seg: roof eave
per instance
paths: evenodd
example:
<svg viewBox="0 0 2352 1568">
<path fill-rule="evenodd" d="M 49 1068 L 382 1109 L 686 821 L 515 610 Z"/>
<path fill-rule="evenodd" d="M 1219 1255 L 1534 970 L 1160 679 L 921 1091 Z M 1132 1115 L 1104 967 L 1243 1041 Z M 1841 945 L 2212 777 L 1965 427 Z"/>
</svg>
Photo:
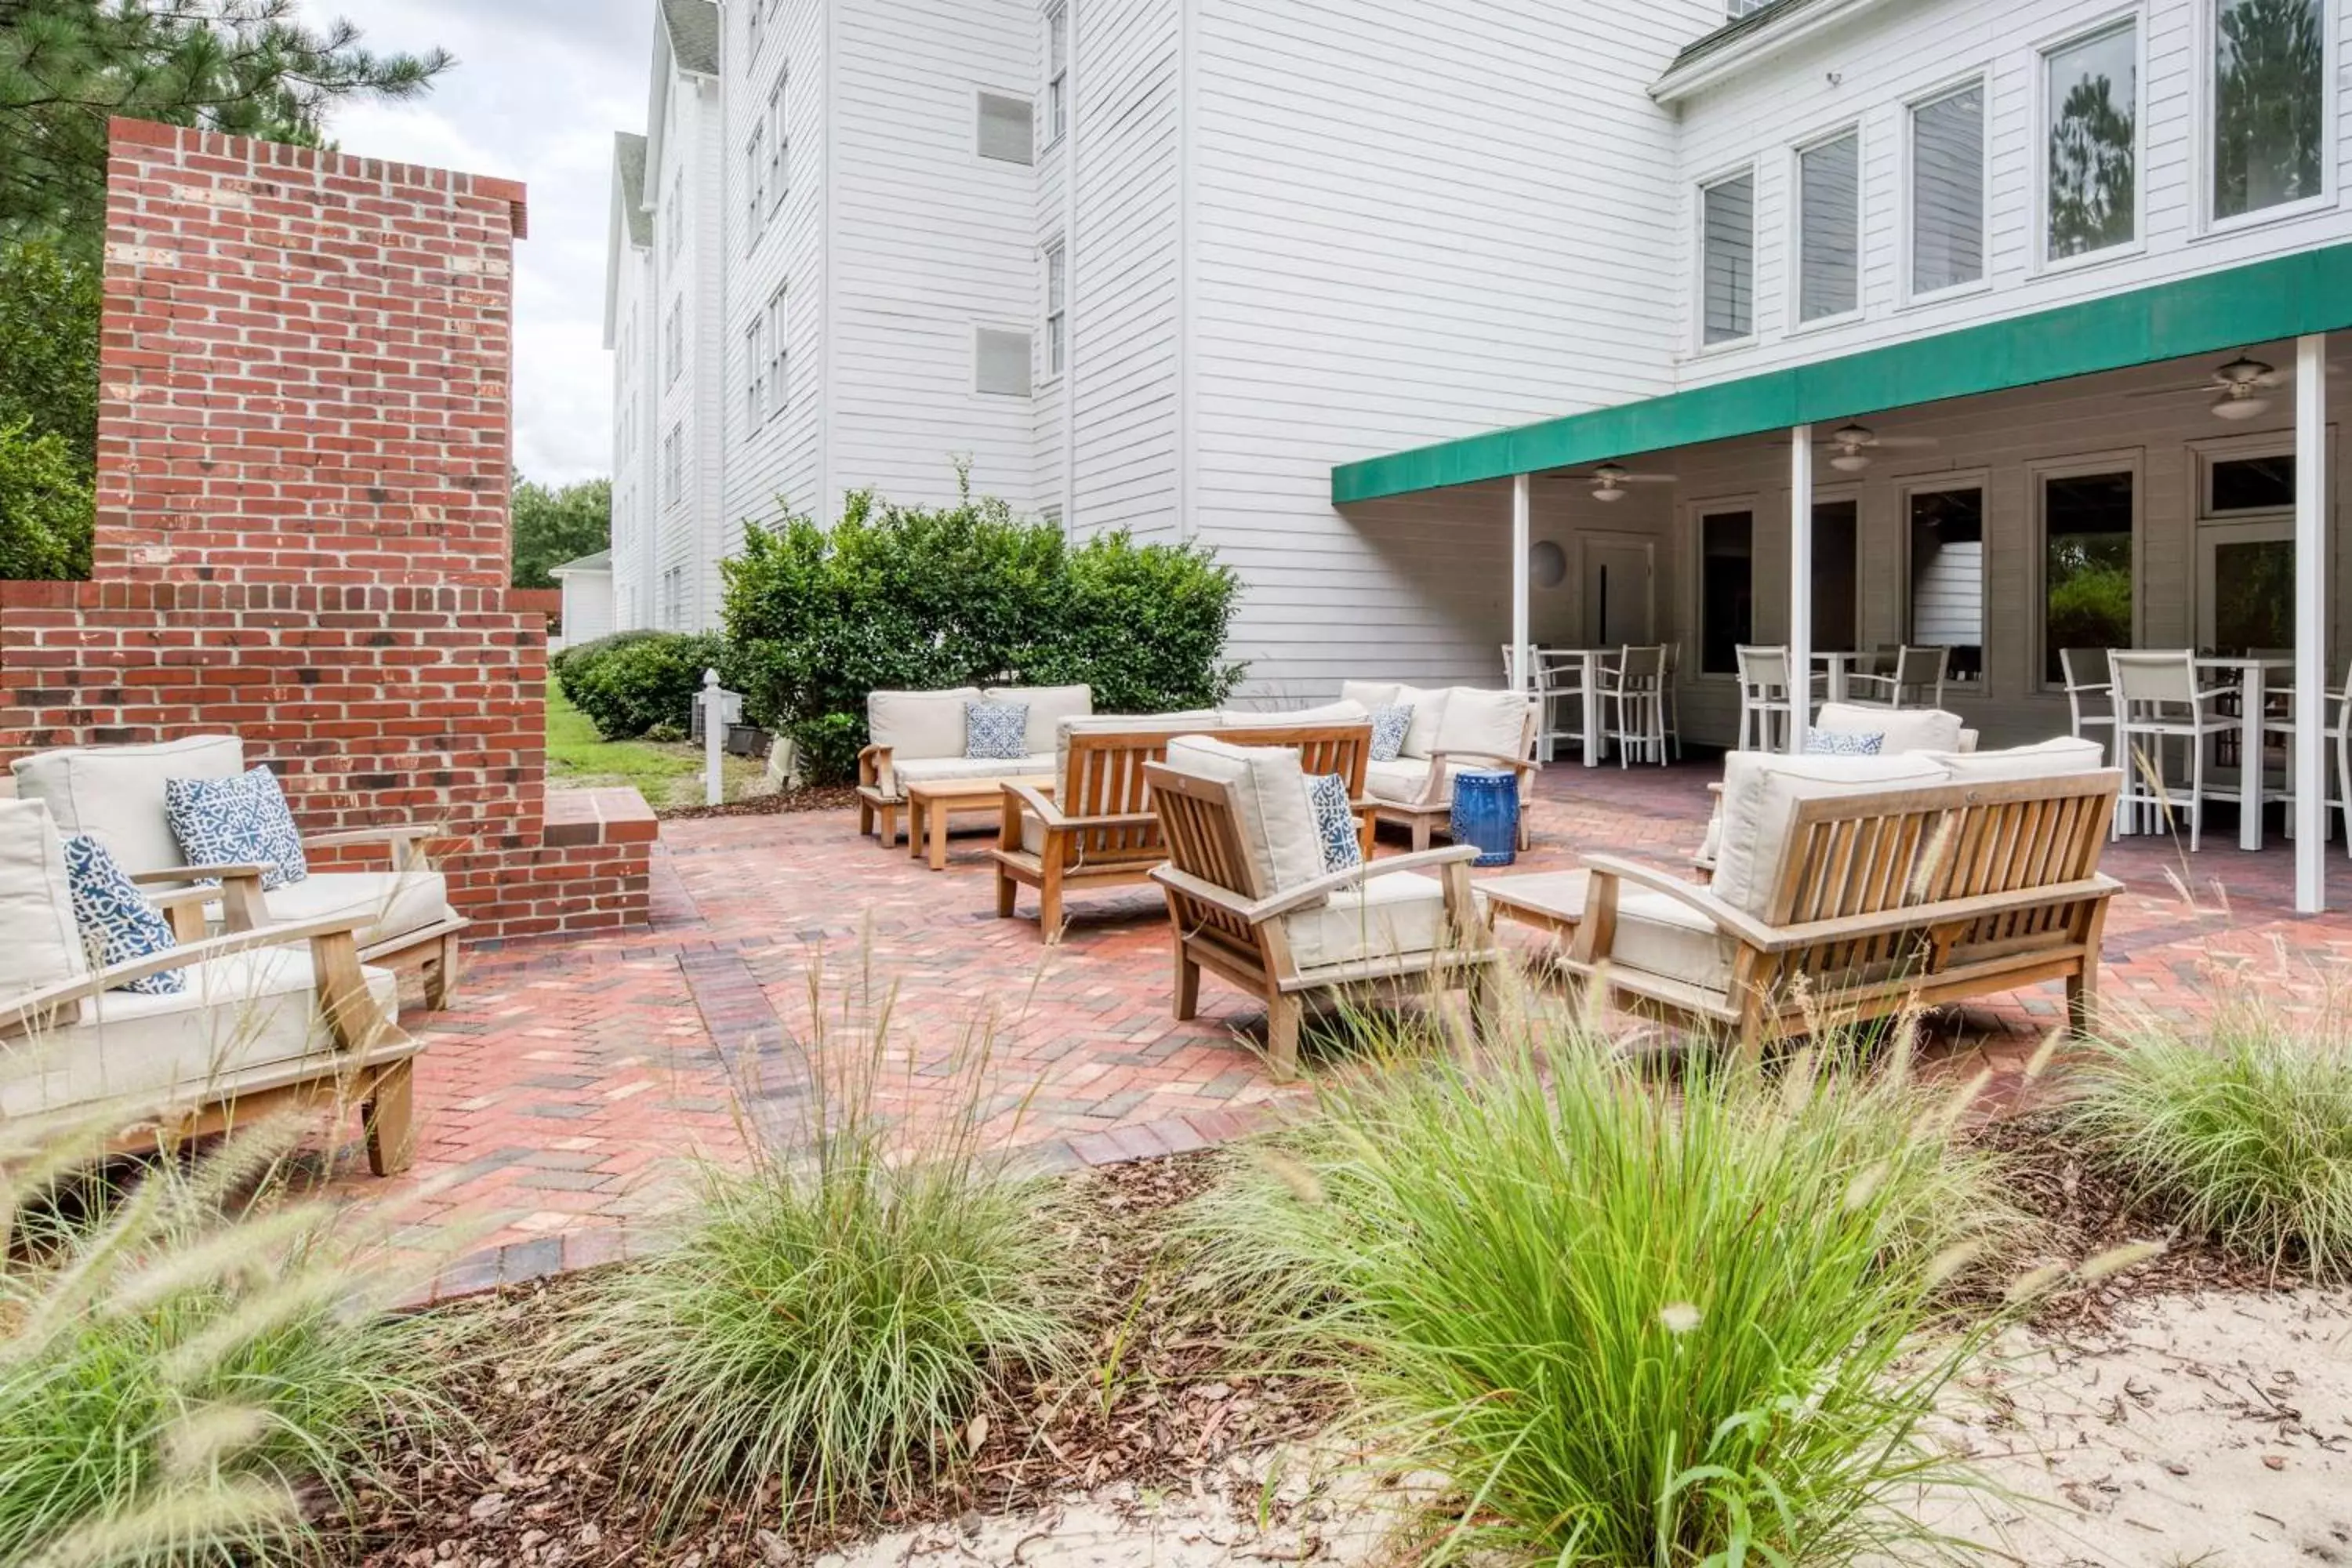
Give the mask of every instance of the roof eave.
<svg viewBox="0 0 2352 1568">
<path fill-rule="evenodd" d="M 1756 67 L 1832 26 L 1889 4 L 1892 0 L 1818 0 L 1796 8 L 1773 22 L 1685 63 L 1673 66 L 1647 89 L 1654 101 L 1669 107 Z"/>
</svg>

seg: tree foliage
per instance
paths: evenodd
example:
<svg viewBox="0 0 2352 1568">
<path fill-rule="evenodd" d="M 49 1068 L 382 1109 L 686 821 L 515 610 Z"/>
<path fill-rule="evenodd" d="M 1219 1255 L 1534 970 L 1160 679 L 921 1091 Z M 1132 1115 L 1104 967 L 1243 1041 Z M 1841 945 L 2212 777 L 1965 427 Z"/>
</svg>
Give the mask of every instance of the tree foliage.
<svg viewBox="0 0 2352 1568">
<path fill-rule="evenodd" d="M 121 115 L 302 144 L 320 144 L 327 109 L 354 96 L 406 97 L 421 92 L 455 60 L 446 52 L 378 55 L 360 47 L 358 29 L 341 19 L 315 29 L 292 20 L 296 0 L 0 0 L 0 233 L 52 237 L 85 254 L 96 254 L 103 225 L 108 120 Z"/>
<path fill-rule="evenodd" d="M 0 420 L 0 578 L 12 580 L 85 577 L 89 572 L 93 503 L 89 481 L 66 443 L 56 432 L 36 432 L 26 422 Z"/>
<path fill-rule="evenodd" d="M 551 588 L 559 585 L 550 574 L 551 569 L 608 547 L 610 539 L 611 482 L 601 478 L 552 488 L 516 475 L 510 510 L 512 531 L 511 585 L 520 588 Z"/>
</svg>

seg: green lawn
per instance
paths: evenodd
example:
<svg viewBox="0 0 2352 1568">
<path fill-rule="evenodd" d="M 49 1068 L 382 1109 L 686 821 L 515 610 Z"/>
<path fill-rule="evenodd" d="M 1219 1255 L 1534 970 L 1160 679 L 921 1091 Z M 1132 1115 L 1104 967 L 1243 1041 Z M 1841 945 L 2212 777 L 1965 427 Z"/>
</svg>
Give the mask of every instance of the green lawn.
<svg viewBox="0 0 2352 1568">
<path fill-rule="evenodd" d="M 556 784 L 579 787 L 623 784 L 635 787 L 655 808 L 703 805 L 703 752 L 700 745 L 638 741 L 604 742 L 591 721 L 570 702 L 556 683 L 550 681 L 547 689 L 546 739 L 551 779 Z M 742 798 L 765 776 L 761 761 L 730 756 L 723 759 L 725 792 L 729 800 Z"/>
</svg>

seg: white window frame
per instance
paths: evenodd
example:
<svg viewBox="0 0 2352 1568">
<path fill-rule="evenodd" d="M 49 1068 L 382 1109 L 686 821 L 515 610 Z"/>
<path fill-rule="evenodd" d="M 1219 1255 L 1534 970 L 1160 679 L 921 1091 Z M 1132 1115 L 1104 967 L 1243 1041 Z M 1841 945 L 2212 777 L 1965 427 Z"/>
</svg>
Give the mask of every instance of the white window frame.
<svg viewBox="0 0 2352 1568">
<path fill-rule="evenodd" d="M 1943 302 L 1990 289 L 1992 279 L 1992 248 L 1990 241 L 1992 171 L 1991 71 L 1988 66 L 1979 65 L 1906 99 L 1902 106 L 1897 250 L 1898 294 L 1903 308 Z M 1928 290 L 1914 290 L 1917 190 L 1916 175 L 1916 116 L 1922 111 L 1973 89 L 1979 98 L 1979 275 L 1976 279 Z"/>
<path fill-rule="evenodd" d="M 2337 137 L 2339 48 L 2336 7 L 2332 0 L 2320 0 L 2323 59 L 2321 77 L 2320 189 L 2317 195 L 2228 217 L 2214 216 L 2214 177 L 2217 171 L 2214 142 L 2218 108 L 2218 16 L 2221 0 L 2196 0 L 2196 47 L 2201 63 L 2194 73 L 2193 125 L 2189 163 L 2196 192 L 2197 230 L 2191 241 L 2223 236 L 2335 209 L 2340 204 Z"/>
<path fill-rule="evenodd" d="M 1981 695 L 1990 690 L 1992 678 L 1993 616 L 1992 572 L 1993 542 L 1991 470 L 1988 468 L 1938 471 L 1901 479 L 1897 488 L 1900 542 L 1901 642 L 1911 643 L 1915 631 L 1911 501 L 1916 496 L 1974 490 L 1979 496 L 1981 529 L 1979 574 L 1980 637 L 1985 659 L 1978 680 L 1958 682 L 1969 695 Z M 2038 515 L 2040 502 L 2038 487 L 2033 502 Z M 2036 601 L 2036 616 L 2042 614 L 2042 601 Z"/>
<path fill-rule="evenodd" d="M 661 457 L 662 468 L 660 479 L 661 505 L 667 508 L 677 505 L 682 500 L 682 424 L 673 424 L 664 437 Z"/>
<path fill-rule="evenodd" d="M 1758 343 L 1761 331 L 1762 299 L 1757 285 L 1761 269 L 1761 207 L 1763 195 L 1760 160 L 1752 159 L 1721 169 L 1693 183 L 1690 229 L 1694 258 L 1692 272 L 1692 339 L 1695 353 L 1702 356 L 1738 351 Z M 1711 343 L 1706 341 L 1706 195 L 1711 188 L 1745 176 L 1750 181 L 1750 321 L 1747 333 Z"/>
<path fill-rule="evenodd" d="M 683 373 L 684 342 L 682 300 L 674 298 L 669 307 L 666 321 L 664 337 L 664 388 L 676 384 Z"/>
<path fill-rule="evenodd" d="M 2095 453 L 2031 460 L 2024 465 L 2027 482 L 2028 534 L 2029 626 L 2025 628 L 2029 652 L 2027 691 L 2040 693 L 2063 689 L 2046 679 L 2047 560 L 2046 481 L 2053 479 L 2127 470 L 2133 477 L 2133 523 L 2132 643 L 2139 647 L 2145 639 L 2147 500 L 2145 447 L 2133 447 Z M 1988 616 L 1994 601 L 1988 597 Z"/>
<path fill-rule="evenodd" d="M 770 206 L 766 194 L 770 161 L 766 142 L 767 126 L 762 122 L 754 125 L 745 146 L 745 180 L 749 195 L 748 236 L 751 244 L 755 247 L 763 231 Z"/>
<path fill-rule="evenodd" d="M 743 332 L 745 411 L 747 431 L 757 431 L 768 417 L 765 384 L 767 362 L 763 345 L 764 318 L 756 312 Z"/>
<path fill-rule="evenodd" d="M 1057 236 L 1043 247 L 1044 275 L 1042 279 L 1044 298 L 1042 341 L 1045 374 L 1039 384 L 1051 385 L 1064 374 L 1067 355 L 1067 252 L 1066 237 Z M 1058 300 L 1055 287 L 1058 269 L 1060 287 Z"/>
<path fill-rule="evenodd" d="M 1056 146 L 1066 136 L 1068 124 L 1070 74 L 1070 10 L 1068 0 L 1052 0 L 1041 11 L 1045 63 L 1044 90 L 1040 95 L 1045 105 L 1043 148 Z M 1055 52 L 1055 26 L 1058 20 L 1061 30 L 1061 55 L 1057 60 Z"/>
<path fill-rule="evenodd" d="M 1791 145 L 1788 157 L 1787 293 L 1785 310 L 1789 336 L 1827 330 L 1859 321 L 1866 314 L 1864 239 L 1866 232 L 1867 174 L 1870 141 L 1862 121 L 1852 120 Z M 1803 221 L 1803 156 L 1850 136 L 1855 142 L 1856 180 L 1853 235 L 1854 303 L 1850 309 L 1810 320 L 1802 320 Z"/>
<path fill-rule="evenodd" d="M 790 405 L 789 369 L 790 360 L 787 334 L 789 284 L 779 283 L 765 305 L 769 353 L 767 416 L 771 421 L 782 415 Z"/>
<path fill-rule="evenodd" d="M 791 73 L 789 63 L 781 68 L 767 100 L 765 122 L 769 150 L 768 205 L 771 212 L 781 206 L 789 190 L 791 175 L 790 139 L 787 122 Z"/>
<path fill-rule="evenodd" d="M 1750 520 L 1751 603 L 1758 605 L 1765 602 L 1759 590 L 1759 565 L 1762 558 L 1761 538 L 1767 515 L 1762 493 L 1751 491 L 1707 498 L 1685 503 L 1685 520 L 1682 532 L 1689 549 L 1686 599 L 1690 619 L 1687 624 L 1696 628 L 1705 626 L 1705 526 L 1708 518 L 1745 512 Z M 1737 685 L 1739 679 L 1736 668 L 1728 672 L 1705 670 L 1703 639 L 1693 637 L 1683 678 L 1709 683 Z M 1751 624 L 1751 635 L 1761 636 L 1760 630 Z"/>
<path fill-rule="evenodd" d="M 2033 219 L 2031 253 L 2034 276 L 2055 276 L 2145 255 L 2147 249 L 2148 101 L 2147 21 L 2143 6 L 2134 4 L 2036 44 L 2032 51 L 2032 113 L 2030 137 Z M 2133 237 L 2126 242 L 2062 258 L 2050 256 L 2050 199 L 2048 153 L 2051 58 L 2057 53 L 2126 27 L 2133 30 L 2137 102 L 2135 107 Z"/>
</svg>

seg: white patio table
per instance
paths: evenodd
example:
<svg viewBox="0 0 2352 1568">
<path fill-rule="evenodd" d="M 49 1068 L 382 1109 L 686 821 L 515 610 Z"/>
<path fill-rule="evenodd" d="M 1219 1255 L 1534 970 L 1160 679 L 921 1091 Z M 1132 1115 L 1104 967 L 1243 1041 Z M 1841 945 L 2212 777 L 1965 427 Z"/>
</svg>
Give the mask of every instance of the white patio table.
<svg viewBox="0 0 2352 1568">
<path fill-rule="evenodd" d="M 1850 650 L 1814 650 L 1810 654 L 1811 663 L 1825 670 L 1825 701 L 1842 703 L 1848 700 L 1849 676 L 1864 655 Z"/>
<path fill-rule="evenodd" d="M 2240 846 L 2244 851 L 2262 848 L 2263 819 L 2258 805 L 2261 794 L 2264 711 L 2270 679 L 2274 673 L 2292 674 L 2294 662 L 2289 658 L 2200 657 L 2195 661 L 2199 671 L 2224 677 L 2236 683 L 2241 694 L 2240 776 L 2238 795 L 2241 819 Z"/>
<path fill-rule="evenodd" d="M 1591 768 L 1601 765 L 1603 740 L 1601 731 L 1600 675 L 1603 659 L 1616 658 L 1621 648 L 1578 648 L 1538 647 L 1534 655 L 1543 667 L 1577 670 L 1582 708 L 1581 752 L 1584 765 Z M 1549 728 L 1549 714 L 1543 723 Z"/>
</svg>

